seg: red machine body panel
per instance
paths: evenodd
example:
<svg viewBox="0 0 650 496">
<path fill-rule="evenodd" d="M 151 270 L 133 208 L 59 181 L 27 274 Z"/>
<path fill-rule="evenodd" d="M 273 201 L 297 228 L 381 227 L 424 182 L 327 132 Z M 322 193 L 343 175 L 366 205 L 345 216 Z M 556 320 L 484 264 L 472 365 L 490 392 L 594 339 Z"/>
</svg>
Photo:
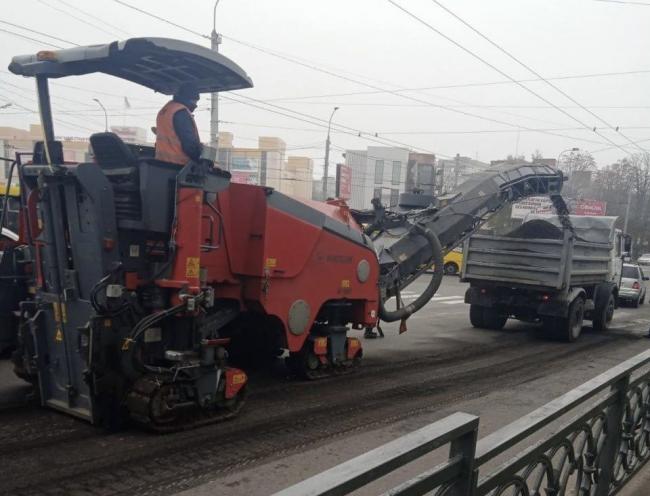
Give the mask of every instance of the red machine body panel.
<svg viewBox="0 0 650 496">
<path fill-rule="evenodd" d="M 376 324 L 379 293 L 378 286 L 379 268 L 372 244 L 364 240 L 360 227 L 348 215 L 345 206 L 321 204 L 317 202 L 302 202 L 262 187 L 232 183 L 226 191 L 219 193 L 213 209 L 204 205 L 204 218 L 208 216 L 221 217 L 208 222 L 222 222 L 223 239 L 219 248 L 201 254 L 201 268 L 206 274 L 206 283 L 214 287 L 216 297 L 239 298 L 244 308 L 262 309 L 266 314 L 276 316 L 284 326 L 287 345 L 291 352 L 300 350 L 319 311 L 326 302 L 333 300 L 344 300 L 352 303 L 353 324 L 360 328 Z M 299 332 L 290 330 L 289 322 L 292 305 L 299 300 L 308 313 L 309 325 Z M 359 278 L 358 264 L 368 267 L 367 274 Z M 207 240 L 204 226 L 202 238 Z"/>
</svg>

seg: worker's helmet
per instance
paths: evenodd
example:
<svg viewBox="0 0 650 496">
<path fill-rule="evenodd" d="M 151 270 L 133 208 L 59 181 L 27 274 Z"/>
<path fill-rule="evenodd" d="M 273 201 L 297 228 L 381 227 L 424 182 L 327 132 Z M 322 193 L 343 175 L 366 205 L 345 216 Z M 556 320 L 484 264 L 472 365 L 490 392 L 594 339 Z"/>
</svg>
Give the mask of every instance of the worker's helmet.
<svg viewBox="0 0 650 496">
<path fill-rule="evenodd" d="M 175 92 L 174 96 L 180 100 L 185 101 L 197 101 L 201 98 L 197 87 L 192 83 L 187 82 L 181 84 Z"/>
</svg>

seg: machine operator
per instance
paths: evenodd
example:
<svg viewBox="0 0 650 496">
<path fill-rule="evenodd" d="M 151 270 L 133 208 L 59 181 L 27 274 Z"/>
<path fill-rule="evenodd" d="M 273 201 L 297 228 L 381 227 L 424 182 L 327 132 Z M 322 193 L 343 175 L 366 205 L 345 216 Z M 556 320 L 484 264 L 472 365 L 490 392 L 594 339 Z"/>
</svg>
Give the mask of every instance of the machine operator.
<svg viewBox="0 0 650 496">
<path fill-rule="evenodd" d="M 156 121 L 155 159 L 184 166 L 191 161 L 198 161 L 202 151 L 202 147 L 197 127 L 192 112 L 196 109 L 200 96 L 197 88 L 190 83 L 183 83 L 175 93 L 172 100 L 166 103 L 158 113 Z"/>
</svg>

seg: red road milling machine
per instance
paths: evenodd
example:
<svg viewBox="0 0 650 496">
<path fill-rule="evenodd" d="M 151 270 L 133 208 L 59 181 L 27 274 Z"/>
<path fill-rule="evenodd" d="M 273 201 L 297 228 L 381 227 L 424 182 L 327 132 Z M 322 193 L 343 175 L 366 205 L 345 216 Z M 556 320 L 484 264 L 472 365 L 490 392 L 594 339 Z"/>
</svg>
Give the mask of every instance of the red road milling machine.
<svg viewBox="0 0 650 496">
<path fill-rule="evenodd" d="M 268 187 L 230 183 L 230 174 L 207 159 L 180 166 L 155 160 L 152 148 L 128 145 L 109 131 L 89 136 L 94 159 L 86 163 L 65 163 L 61 143 L 55 139 L 48 86 L 48 79 L 96 73 L 109 74 L 170 96 L 182 83 L 193 82 L 202 93 L 244 89 L 253 85 L 246 73 L 230 60 L 206 48 L 182 41 L 159 38 L 135 38 L 124 41 L 13 57 L 9 70 L 16 75 L 35 77 L 44 134 L 29 161 L 17 159 L 27 243 L 31 250 L 33 280 L 29 295 L 20 304 L 19 352 L 14 356 L 18 372 L 33 381 L 42 404 L 100 425 L 115 426 L 127 418 L 155 431 L 166 432 L 201 425 L 234 416 L 243 405 L 248 375 L 231 364 L 252 363 L 285 353 L 292 373 L 312 379 L 353 369 L 363 356 L 359 338 L 347 336 L 351 330 L 377 326 L 380 321 L 404 321 L 431 299 L 442 279 L 442 256 L 475 230 L 489 215 L 523 196 L 560 193 L 563 174 L 545 165 L 518 164 L 492 169 L 464 183 L 444 209 L 428 208 L 404 214 L 389 213 L 378 206 L 373 211 L 351 211 L 341 200 L 325 203 L 294 199 Z M 400 291 L 433 265 L 435 270 L 423 295 L 407 306 L 401 304 Z M 388 249 L 376 253 L 370 234 L 403 224 L 409 231 Z M 395 310 L 389 310 L 384 303 L 395 296 Z"/>
</svg>

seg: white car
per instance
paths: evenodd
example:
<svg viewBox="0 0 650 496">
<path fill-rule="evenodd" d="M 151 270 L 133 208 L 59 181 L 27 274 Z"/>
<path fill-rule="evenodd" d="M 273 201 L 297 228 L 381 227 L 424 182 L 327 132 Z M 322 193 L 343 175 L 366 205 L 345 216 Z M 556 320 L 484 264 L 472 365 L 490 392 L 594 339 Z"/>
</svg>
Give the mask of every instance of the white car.
<svg viewBox="0 0 650 496">
<path fill-rule="evenodd" d="M 635 307 L 637 307 L 645 302 L 645 299 L 647 290 L 645 282 L 649 279 L 644 273 L 643 269 L 640 265 L 632 264 L 624 264 L 623 267 L 621 285 L 619 292 L 619 300 L 630 303 Z"/>
<path fill-rule="evenodd" d="M 644 253 L 637 259 L 636 263 L 641 266 L 646 267 L 650 267 L 650 253 Z"/>
</svg>

